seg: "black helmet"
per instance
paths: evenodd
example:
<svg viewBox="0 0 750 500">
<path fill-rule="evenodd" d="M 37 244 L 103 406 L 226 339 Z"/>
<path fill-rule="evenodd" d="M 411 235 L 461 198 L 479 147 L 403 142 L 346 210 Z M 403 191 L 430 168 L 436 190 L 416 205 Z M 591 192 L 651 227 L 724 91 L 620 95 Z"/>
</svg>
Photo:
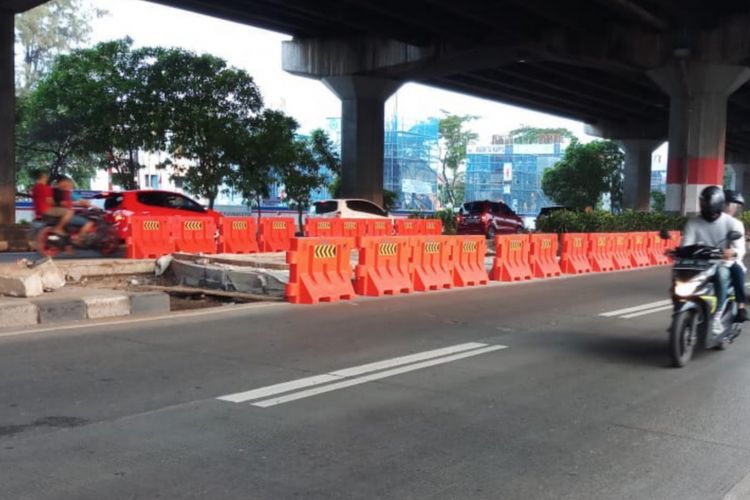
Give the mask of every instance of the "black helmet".
<svg viewBox="0 0 750 500">
<path fill-rule="evenodd" d="M 725 198 L 723 190 L 717 186 L 708 186 L 702 190 L 699 199 L 701 216 L 707 221 L 712 222 L 719 218 L 719 217 L 723 211 L 725 203 Z"/>
<path fill-rule="evenodd" d="M 744 198 L 741 193 L 733 190 L 725 190 L 724 194 L 725 196 L 725 202 L 728 204 L 733 203 L 745 206 L 744 205 Z"/>
</svg>

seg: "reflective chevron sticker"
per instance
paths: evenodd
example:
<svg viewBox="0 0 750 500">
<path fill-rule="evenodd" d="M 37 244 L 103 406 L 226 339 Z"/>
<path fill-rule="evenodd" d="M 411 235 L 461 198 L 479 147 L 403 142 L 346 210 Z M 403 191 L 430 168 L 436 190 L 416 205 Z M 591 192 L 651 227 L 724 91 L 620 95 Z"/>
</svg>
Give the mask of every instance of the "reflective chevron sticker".
<svg viewBox="0 0 750 500">
<path fill-rule="evenodd" d="M 509 246 L 510 250 L 520 250 L 522 247 L 522 242 L 518 240 L 511 240 Z"/>
<path fill-rule="evenodd" d="M 573 242 L 573 246 L 576 248 L 579 248 L 583 246 L 583 242 L 581 238 L 574 238 Z"/>
<path fill-rule="evenodd" d="M 248 229 L 248 225 L 247 221 L 232 221 L 232 228 L 235 230 L 246 230 Z"/>
<path fill-rule="evenodd" d="M 598 238 L 597 239 L 597 243 L 598 247 L 605 247 L 606 245 L 606 237 L 600 237 Z"/>
<path fill-rule="evenodd" d="M 386 227 L 385 222 L 380 221 L 376 221 L 378 222 L 375 222 L 375 228 L 380 230 L 384 230 Z"/>
<path fill-rule="evenodd" d="M 319 259 L 332 259 L 336 257 L 337 249 L 336 245 L 328 244 L 320 244 L 314 246 L 314 258 Z"/>
<path fill-rule="evenodd" d="M 428 241 L 429 242 L 425 242 L 425 246 L 424 249 L 425 253 L 430 254 L 434 254 L 439 253 L 440 249 L 440 242 L 436 242 Z"/>
<path fill-rule="evenodd" d="M 378 248 L 378 252 L 380 256 L 393 256 L 397 255 L 398 247 L 398 243 L 380 243 Z"/>
<path fill-rule="evenodd" d="M 345 221 L 343 226 L 345 230 L 356 230 L 357 228 L 357 222 L 351 221 Z"/>
<path fill-rule="evenodd" d="M 463 244 L 463 253 L 473 253 L 477 251 L 478 246 L 478 242 L 474 241 L 464 241 Z"/>
<path fill-rule="evenodd" d="M 158 221 L 143 221 L 143 230 L 146 231 L 156 231 L 160 230 L 160 222 Z"/>
<path fill-rule="evenodd" d="M 203 222 L 201 221 L 185 221 L 184 224 L 184 230 L 194 231 L 197 230 L 202 230 L 203 228 Z"/>
<path fill-rule="evenodd" d="M 550 249 L 552 246 L 552 242 L 548 239 L 546 239 L 541 241 L 541 248 L 544 249 Z"/>
<path fill-rule="evenodd" d="M 286 221 L 273 221 L 272 225 L 272 229 L 275 230 L 282 230 L 287 228 L 287 224 Z"/>
<path fill-rule="evenodd" d="M 330 221 L 321 221 L 317 222 L 317 227 L 319 230 L 322 229 L 326 229 L 330 230 L 331 229 L 331 225 Z"/>
</svg>

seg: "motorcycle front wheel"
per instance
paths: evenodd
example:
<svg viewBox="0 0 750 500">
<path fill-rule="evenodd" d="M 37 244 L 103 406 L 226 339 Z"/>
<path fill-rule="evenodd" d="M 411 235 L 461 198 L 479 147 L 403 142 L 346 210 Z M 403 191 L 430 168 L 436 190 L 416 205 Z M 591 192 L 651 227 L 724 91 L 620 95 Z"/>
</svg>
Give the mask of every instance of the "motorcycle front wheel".
<svg viewBox="0 0 750 500">
<path fill-rule="evenodd" d="M 697 341 L 697 337 L 698 311 L 694 310 L 680 311 L 674 317 L 670 331 L 669 347 L 673 366 L 678 367 L 683 367 L 691 360 Z"/>
</svg>

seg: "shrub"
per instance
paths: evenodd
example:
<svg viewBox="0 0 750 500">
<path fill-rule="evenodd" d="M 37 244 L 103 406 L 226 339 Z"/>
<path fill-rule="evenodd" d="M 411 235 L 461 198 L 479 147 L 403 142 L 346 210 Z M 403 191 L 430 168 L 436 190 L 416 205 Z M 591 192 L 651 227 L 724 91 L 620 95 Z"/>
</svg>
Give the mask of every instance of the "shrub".
<svg viewBox="0 0 750 500">
<path fill-rule="evenodd" d="M 561 233 L 581 232 L 585 233 L 600 232 L 624 232 L 643 231 L 680 230 L 684 227 L 687 217 L 659 212 L 626 211 L 619 214 L 613 214 L 601 211 L 587 212 L 558 211 L 536 221 L 536 228 L 538 232 Z"/>
</svg>

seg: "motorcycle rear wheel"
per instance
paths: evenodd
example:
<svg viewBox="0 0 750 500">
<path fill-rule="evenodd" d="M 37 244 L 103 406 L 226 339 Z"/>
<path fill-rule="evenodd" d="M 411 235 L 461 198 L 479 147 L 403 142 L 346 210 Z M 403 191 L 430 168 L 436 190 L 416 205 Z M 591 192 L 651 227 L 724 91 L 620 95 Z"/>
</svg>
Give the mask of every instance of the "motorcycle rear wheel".
<svg viewBox="0 0 750 500">
<path fill-rule="evenodd" d="M 693 310 L 679 312 L 674 318 L 670 331 L 670 337 L 669 342 L 671 359 L 674 367 L 684 367 L 691 359 L 696 345 L 698 336 L 697 334 L 698 312 Z"/>
</svg>

